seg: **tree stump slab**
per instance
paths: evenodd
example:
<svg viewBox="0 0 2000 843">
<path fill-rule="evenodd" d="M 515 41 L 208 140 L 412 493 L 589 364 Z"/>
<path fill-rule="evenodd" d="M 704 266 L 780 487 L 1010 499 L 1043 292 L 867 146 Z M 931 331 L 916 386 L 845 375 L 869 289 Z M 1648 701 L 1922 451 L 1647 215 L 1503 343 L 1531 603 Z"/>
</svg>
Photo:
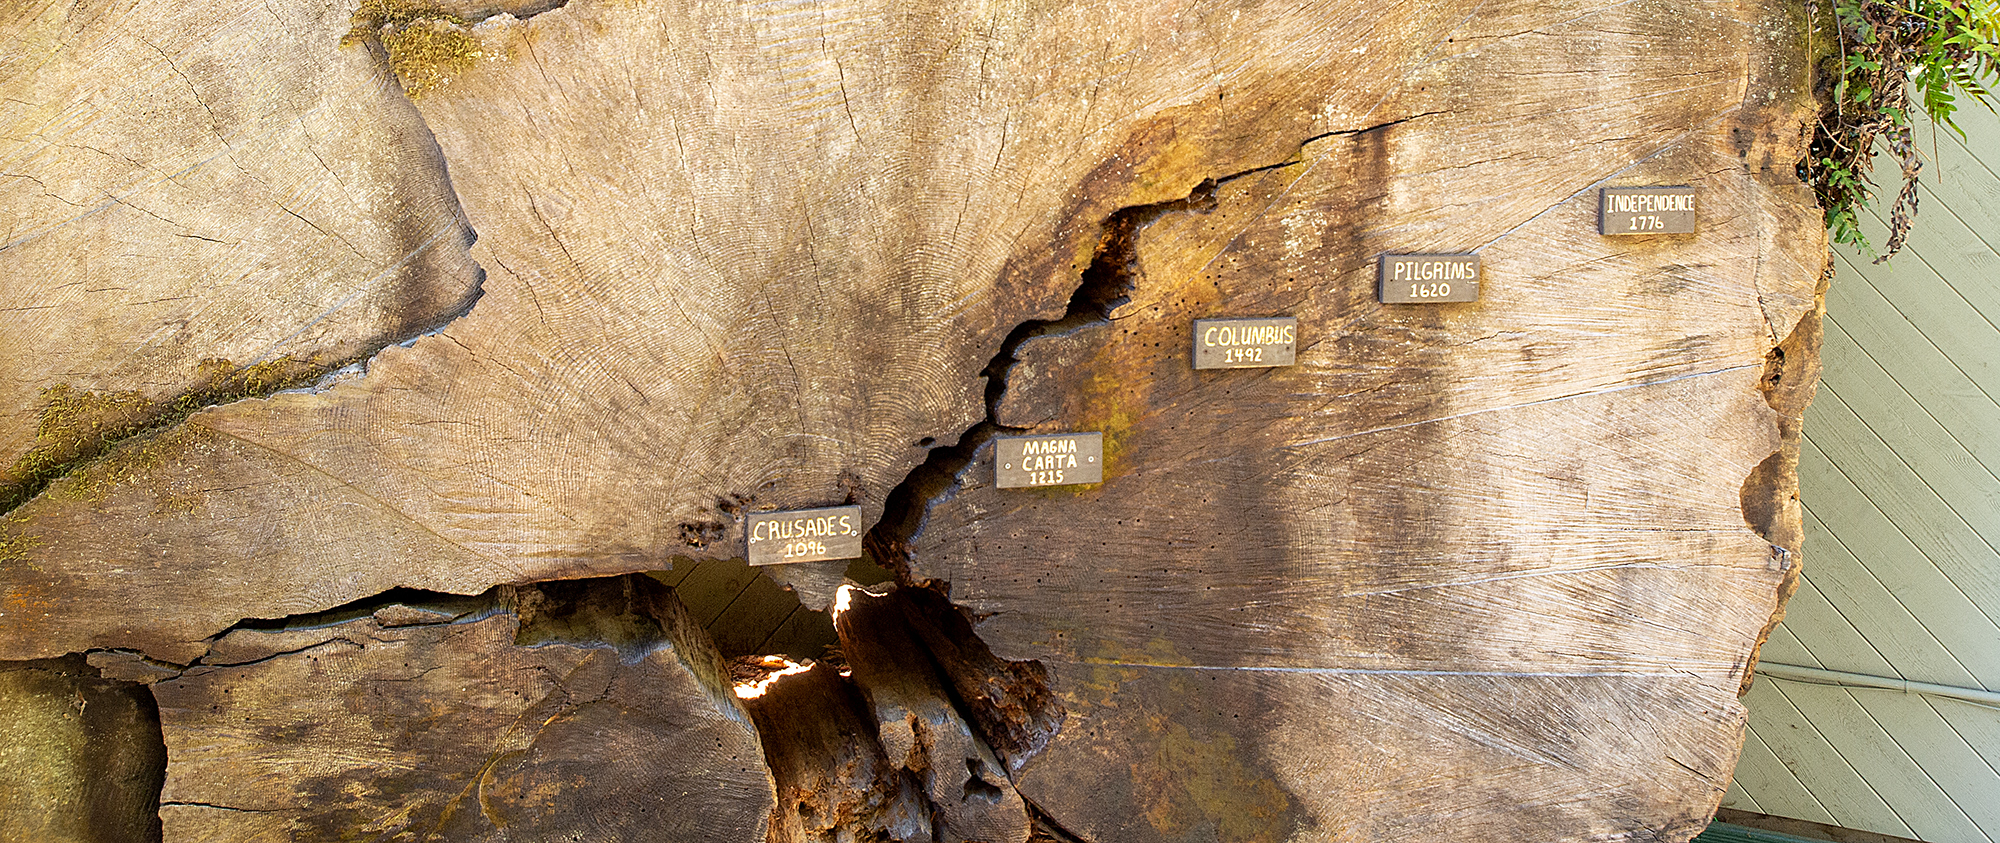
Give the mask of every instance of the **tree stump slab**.
<svg viewBox="0 0 2000 843">
<path fill-rule="evenodd" d="M 1260 2 L 774 6 L 695 0 L 352 9 L 282 2 L 263 7 L 0 12 L 0 32 L 36 49 L 7 57 L 5 177 L 34 187 L 1 196 L 0 320 L 21 337 L 0 387 L 0 457 L 22 502 L 0 522 L 0 660 L 72 655 L 155 685 L 169 758 L 163 818 L 170 837 L 433 833 L 448 839 L 571 834 L 713 840 L 1068 836 L 1087 841 L 1463 838 L 1685 840 L 1719 800 L 1743 727 L 1736 695 L 1797 571 L 1796 418 L 1810 394 L 1825 237 L 1794 167 L 1812 111 L 1803 19 L 1759 0 L 1264 4 Z M 614 575 L 706 566 L 787 585 L 808 611 L 836 604 L 847 560 L 737 570 L 746 512 L 855 504 L 898 594 L 837 626 L 851 676 L 827 661 L 740 709 L 705 634 L 672 597 Z M 1102 432 L 1104 482 L 1026 490 L 994 488 L 994 436 Z M 1190 321 L 1218 316 L 1297 317 L 1297 363 L 1269 369 L 1192 370 Z M 1598 187 L 1689 184 L 1701 192 L 1696 233 L 1623 238 L 1597 233 Z M 1477 302 L 1382 305 L 1374 273 L 1383 254 L 1477 254 Z M 521 601 L 469 616 L 447 604 L 506 584 Z M 276 31 L 287 50 L 236 49 Z"/>
</svg>

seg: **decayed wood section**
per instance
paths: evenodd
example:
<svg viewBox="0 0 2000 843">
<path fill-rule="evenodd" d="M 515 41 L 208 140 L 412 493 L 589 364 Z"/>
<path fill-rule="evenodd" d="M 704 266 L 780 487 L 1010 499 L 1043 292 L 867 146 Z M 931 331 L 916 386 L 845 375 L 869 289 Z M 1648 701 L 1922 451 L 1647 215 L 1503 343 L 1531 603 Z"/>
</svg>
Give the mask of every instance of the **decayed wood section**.
<svg viewBox="0 0 2000 843">
<path fill-rule="evenodd" d="M 1811 390 L 1825 237 L 1793 170 L 1811 108 L 1802 21 L 1771 2 L 1075 3 L 1040 6 L 678 3 L 599 0 L 399 17 L 345 47 L 352 8 L 279 0 L 258 7 L 24 6 L 0 12 L 4 67 L 6 209 L 0 315 L 13 342 L 0 360 L 0 456 L 18 505 L 0 528 L 0 660 L 86 654 L 110 679 L 152 682 L 166 745 L 166 839 L 318 839 L 356 829 L 452 840 L 574 834 L 586 839 L 832 840 L 866 832 L 906 840 L 1686 839 L 1719 800 L 1743 730 L 1737 691 L 1797 567 L 1796 418 Z M 667 588 L 620 575 L 741 557 L 743 512 L 844 503 L 879 521 L 868 543 L 901 587 L 841 592 L 845 561 L 760 568 L 816 610 L 842 602 L 839 656 L 737 703 L 707 636 Z M 994 433 L 1104 431 L 1106 482 L 1041 490 L 992 489 Z M 1189 319 L 1283 314 L 1300 318 L 1298 365 L 1267 370 L 1191 371 Z M 1376 255 L 1477 251 L 1486 279 L 1474 304 L 1385 306 L 1375 302 Z M 1702 190 L 1698 234 L 1610 239 L 1595 232 L 1595 187 L 1686 183 Z M 410 26 L 447 40 L 447 83 L 408 100 L 386 68 Z M 511 588 L 476 612 L 451 600 Z"/>
<path fill-rule="evenodd" d="M 765 833 L 774 793 L 757 737 L 729 689 L 725 666 L 666 588 L 643 576 L 509 590 L 482 613 L 429 617 L 393 606 L 345 623 L 273 631 L 235 630 L 219 638 L 202 664 L 153 686 L 170 762 L 159 808 L 168 840 L 366 839 L 503 840 L 756 840 Z"/>
</svg>

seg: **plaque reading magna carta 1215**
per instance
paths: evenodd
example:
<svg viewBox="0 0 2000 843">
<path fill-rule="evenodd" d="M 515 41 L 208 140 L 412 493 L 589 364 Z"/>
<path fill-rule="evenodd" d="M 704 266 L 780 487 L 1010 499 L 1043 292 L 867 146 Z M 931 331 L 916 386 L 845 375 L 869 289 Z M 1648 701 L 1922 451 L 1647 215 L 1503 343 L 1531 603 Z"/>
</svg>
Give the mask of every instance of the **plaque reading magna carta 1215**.
<svg viewBox="0 0 2000 843">
<path fill-rule="evenodd" d="M 1600 233 L 1604 235 L 1629 235 L 1693 233 L 1696 229 L 1696 188 L 1684 186 L 1665 187 L 1606 187 L 1600 191 Z"/>
<path fill-rule="evenodd" d="M 775 512 L 749 513 L 746 523 L 748 564 L 753 566 L 856 558 L 862 556 L 862 537 L 864 530 L 859 506 L 839 506 L 824 508 Z"/>
<path fill-rule="evenodd" d="M 1479 293 L 1480 267 L 1478 255 L 1423 254 L 1405 255 L 1386 254 L 1381 257 L 1379 273 L 1379 300 L 1384 303 L 1432 303 L 1477 301 Z"/>
<path fill-rule="evenodd" d="M 996 487 L 1015 488 L 1096 483 L 1103 481 L 1102 432 L 1091 432 L 1018 437 L 1002 437 L 995 440 Z"/>
<path fill-rule="evenodd" d="M 1268 318 L 1222 318 L 1193 320 L 1193 365 L 1195 369 L 1240 368 L 1289 366 L 1295 363 L 1297 320 L 1294 316 Z"/>
</svg>

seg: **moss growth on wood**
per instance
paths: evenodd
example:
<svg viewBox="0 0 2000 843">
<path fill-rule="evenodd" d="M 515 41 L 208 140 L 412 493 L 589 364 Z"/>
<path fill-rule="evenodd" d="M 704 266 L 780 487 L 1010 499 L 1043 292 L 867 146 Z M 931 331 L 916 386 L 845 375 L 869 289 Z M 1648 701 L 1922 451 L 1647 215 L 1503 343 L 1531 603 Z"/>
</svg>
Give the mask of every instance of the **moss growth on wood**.
<svg viewBox="0 0 2000 843">
<path fill-rule="evenodd" d="M 39 537 L 25 533 L 25 518 L 11 517 L 0 523 L 0 564 L 26 561 L 30 550 L 42 544 Z"/>
<path fill-rule="evenodd" d="M 414 99 L 446 86 L 456 77 L 471 69 L 475 62 L 486 55 L 479 41 L 470 34 L 471 22 L 457 15 L 406 0 L 363 0 L 351 18 L 353 26 L 342 40 L 342 46 L 363 42 L 371 37 L 378 37 L 387 54 L 391 70 L 396 74 L 406 93 Z"/>
<path fill-rule="evenodd" d="M 190 483 L 165 481 L 159 477 L 159 469 L 174 462 L 188 451 L 207 445 L 216 434 L 199 425 L 177 425 L 163 430 L 150 430 L 120 444 L 99 458 L 81 464 L 46 488 L 44 495 L 56 498 L 94 502 L 102 501 L 114 487 L 124 485 L 151 484 L 157 502 L 155 515 L 192 513 L 199 505 L 203 497 Z"/>
<path fill-rule="evenodd" d="M 41 486 L 76 463 L 104 452 L 111 444 L 132 434 L 158 413 L 153 403 L 136 391 L 96 392 L 74 388 L 68 384 L 56 384 L 41 391 L 44 402 L 33 447 L 6 472 L 4 507 L 17 506 Z"/>
<path fill-rule="evenodd" d="M 92 476 L 110 480 L 128 479 L 158 463 L 158 448 L 171 444 L 170 437 L 156 437 L 144 447 L 120 450 L 110 458 L 114 445 L 137 436 L 170 428 L 204 407 L 263 395 L 308 384 L 334 367 L 326 363 L 285 356 L 240 368 L 226 359 L 206 359 L 199 364 L 194 386 L 176 397 L 154 402 L 136 391 L 96 392 L 60 383 L 41 390 L 45 401 L 32 448 L 0 475 L 0 511 L 15 509 L 56 481 L 100 461 L 106 463 Z M 102 492 L 82 491 L 83 496 L 98 500 Z"/>
</svg>

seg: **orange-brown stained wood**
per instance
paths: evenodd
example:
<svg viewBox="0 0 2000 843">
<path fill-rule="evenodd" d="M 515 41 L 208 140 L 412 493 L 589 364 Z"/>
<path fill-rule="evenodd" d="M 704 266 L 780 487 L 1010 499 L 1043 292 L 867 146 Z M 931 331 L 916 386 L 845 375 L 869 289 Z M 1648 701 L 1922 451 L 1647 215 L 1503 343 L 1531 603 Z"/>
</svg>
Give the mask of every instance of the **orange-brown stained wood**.
<svg viewBox="0 0 2000 843">
<path fill-rule="evenodd" d="M 873 835 L 901 841 L 934 841 L 935 820 L 916 776 L 892 762 L 883 749 L 862 693 L 831 664 L 816 664 L 805 672 L 774 682 L 762 695 L 745 700 L 745 706 L 754 718 L 776 786 L 777 799 L 767 839 L 771 843 L 816 843 Z"/>
<path fill-rule="evenodd" d="M 909 772 L 921 784 L 941 839 L 974 840 L 990 843 L 1025 843 L 1030 833 L 1030 817 L 1001 760 L 973 729 L 967 714 L 956 705 L 932 656 L 903 617 L 912 602 L 895 592 L 883 597 L 856 589 L 846 594 L 847 607 L 835 621 L 852 680 L 866 699 L 875 724 L 874 730 L 890 765 Z"/>
<path fill-rule="evenodd" d="M 1308 136 L 1370 125 L 1380 102 L 1452 32 L 1465 10 L 1344 5 L 1316 9 L 1140 3 L 1008 9 L 855 7 L 838 16 L 768 16 L 740 4 L 642 5 L 584 1 L 519 21 L 497 17 L 474 29 L 491 57 L 419 104 L 479 239 L 472 253 L 487 273 L 480 303 L 440 333 L 376 355 L 363 379 L 199 413 L 188 423 L 218 434 L 213 449 L 172 463 L 172 474 L 205 494 L 166 515 L 150 488 L 129 485 L 86 507 L 48 496 L 24 506 L 11 529 L 33 563 L 9 570 L 6 587 L 30 594 L 59 589 L 85 611 L 8 613 L 0 658 L 122 645 L 183 662 L 204 637 L 238 619 L 310 612 L 399 585 L 472 594 L 496 582 L 664 568 L 673 556 L 739 556 L 741 511 L 857 503 L 872 518 L 909 470 L 985 415 L 981 371 L 1016 324 L 1059 315 L 1097 244 L 1100 224 L 1119 208 L 1181 198 L 1204 179 L 1291 159 Z M 772 570 L 824 606 L 845 564 L 831 561 Z M 1373 28 L 1367 51 L 1328 31 Z"/>
</svg>

